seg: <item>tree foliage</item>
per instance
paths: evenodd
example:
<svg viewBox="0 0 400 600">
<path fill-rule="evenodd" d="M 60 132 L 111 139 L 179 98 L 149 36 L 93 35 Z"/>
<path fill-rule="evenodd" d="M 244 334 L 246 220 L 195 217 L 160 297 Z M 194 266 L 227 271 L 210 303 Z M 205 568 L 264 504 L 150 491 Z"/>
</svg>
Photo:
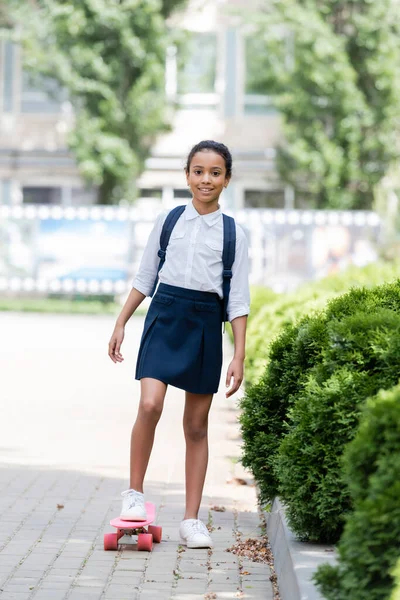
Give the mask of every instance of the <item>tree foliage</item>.
<svg viewBox="0 0 400 600">
<path fill-rule="evenodd" d="M 29 72 L 56 79 L 67 91 L 76 113 L 75 127 L 69 139 L 70 147 L 74 152 L 82 175 L 89 182 L 99 186 L 99 201 L 109 203 L 127 193 L 144 167 L 144 163 L 156 134 L 168 128 L 168 116 L 164 90 L 165 54 L 169 35 L 165 19 L 182 0 L 38 0 L 22 3 L 17 0 L 4 0 L 15 27 L 19 42 L 23 45 L 25 67 Z"/>
<path fill-rule="evenodd" d="M 283 180 L 293 185 L 296 190 L 307 190 L 312 193 L 317 208 L 370 208 L 373 200 L 374 188 L 382 179 L 399 155 L 398 141 L 400 120 L 400 30 L 397 0 L 271 0 L 263 13 L 257 15 L 257 31 L 252 35 L 260 35 L 264 42 L 263 66 L 259 81 L 259 91 L 273 96 L 277 107 L 282 115 L 285 141 L 278 149 L 278 169 Z"/>
</svg>

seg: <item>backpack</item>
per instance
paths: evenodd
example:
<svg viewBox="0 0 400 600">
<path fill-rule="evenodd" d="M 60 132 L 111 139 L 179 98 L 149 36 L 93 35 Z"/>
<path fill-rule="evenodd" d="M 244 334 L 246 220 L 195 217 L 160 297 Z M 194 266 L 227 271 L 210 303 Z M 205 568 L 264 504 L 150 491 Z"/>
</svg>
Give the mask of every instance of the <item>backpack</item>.
<svg viewBox="0 0 400 600">
<path fill-rule="evenodd" d="M 222 257 L 223 265 L 223 322 L 228 321 L 227 309 L 229 297 L 232 274 L 232 266 L 235 259 L 236 235 L 236 229 L 235 222 L 233 218 L 223 214 L 223 253 Z M 187 205 L 181 205 L 171 210 L 168 214 L 164 222 L 160 237 L 160 248 L 157 253 L 160 259 L 155 282 L 150 297 L 154 296 L 158 281 L 158 274 L 164 264 L 166 256 L 166 251 L 173 228 L 185 209 Z"/>
</svg>

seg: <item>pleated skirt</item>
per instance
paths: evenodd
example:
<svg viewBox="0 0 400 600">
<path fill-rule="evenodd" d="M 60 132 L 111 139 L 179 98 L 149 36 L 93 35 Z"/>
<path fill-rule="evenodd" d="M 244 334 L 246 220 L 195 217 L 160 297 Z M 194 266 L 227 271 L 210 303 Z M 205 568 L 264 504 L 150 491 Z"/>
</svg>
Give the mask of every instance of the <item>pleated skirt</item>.
<svg viewBox="0 0 400 600">
<path fill-rule="evenodd" d="M 151 303 L 145 321 L 137 361 L 135 378 L 139 380 L 147 377 L 156 379 L 165 383 L 192 393 L 205 394 L 212 394 L 218 391 L 222 365 L 222 305 L 218 294 L 187 289 L 160 283 Z"/>
</svg>

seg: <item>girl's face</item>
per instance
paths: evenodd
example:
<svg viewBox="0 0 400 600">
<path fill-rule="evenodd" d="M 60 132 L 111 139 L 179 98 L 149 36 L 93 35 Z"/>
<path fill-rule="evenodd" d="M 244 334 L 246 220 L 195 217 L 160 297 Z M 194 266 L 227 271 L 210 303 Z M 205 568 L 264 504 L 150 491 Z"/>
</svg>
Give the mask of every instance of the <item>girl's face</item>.
<svg viewBox="0 0 400 600">
<path fill-rule="evenodd" d="M 187 182 L 196 201 L 206 204 L 218 203 L 219 197 L 222 191 L 229 183 L 229 179 L 226 175 L 226 171 L 225 160 L 221 155 L 210 150 L 204 150 L 195 154 L 191 160 L 189 172 L 186 172 Z"/>
</svg>

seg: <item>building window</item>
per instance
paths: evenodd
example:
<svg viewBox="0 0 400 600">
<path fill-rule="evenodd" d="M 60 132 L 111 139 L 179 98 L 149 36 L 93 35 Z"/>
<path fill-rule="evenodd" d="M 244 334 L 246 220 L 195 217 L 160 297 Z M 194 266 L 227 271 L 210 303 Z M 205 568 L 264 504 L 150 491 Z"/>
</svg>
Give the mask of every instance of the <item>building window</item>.
<svg viewBox="0 0 400 600">
<path fill-rule="evenodd" d="M 144 198 L 153 198 L 162 199 L 162 189 L 160 188 L 144 188 L 139 190 L 139 197 Z"/>
<path fill-rule="evenodd" d="M 264 72 L 265 74 L 266 65 L 264 59 L 266 50 L 262 40 L 258 37 L 254 36 L 247 36 L 244 41 L 245 51 L 245 79 L 244 102 L 244 112 L 251 114 L 260 114 L 272 112 L 274 111 L 271 100 L 271 97 L 266 94 Z"/>
<path fill-rule="evenodd" d="M 61 204 L 61 188 L 49 187 L 22 187 L 23 203 L 26 204 Z"/>
<path fill-rule="evenodd" d="M 59 113 L 61 109 L 61 103 L 67 99 L 66 91 L 62 89 L 57 81 L 47 77 L 41 76 L 33 76 L 26 72 L 22 72 L 22 79 L 21 102 L 21 111 L 25 113 Z"/>
<path fill-rule="evenodd" d="M 190 199 L 193 197 L 192 196 L 191 192 L 187 189 L 174 189 L 174 199 Z"/>
<path fill-rule="evenodd" d="M 179 62 L 183 65 L 178 69 L 177 80 L 177 90 L 181 106 L 195 108 L 209 106 L 215 106 L 217 99 L 215 91 L 216 73 L 217 45 L 217 38 L 215 33 L 198 33 L 192 32 L 189 38 L 183 49 L 184 55 Z"/>
<path fill-rule="evenodd" d="M 245 208 L 266 208 L 281 209 L 285 207 L 285 201 L 284 190 L 245 190 L 244 195 L 244 204 Z"/>
</svg>

